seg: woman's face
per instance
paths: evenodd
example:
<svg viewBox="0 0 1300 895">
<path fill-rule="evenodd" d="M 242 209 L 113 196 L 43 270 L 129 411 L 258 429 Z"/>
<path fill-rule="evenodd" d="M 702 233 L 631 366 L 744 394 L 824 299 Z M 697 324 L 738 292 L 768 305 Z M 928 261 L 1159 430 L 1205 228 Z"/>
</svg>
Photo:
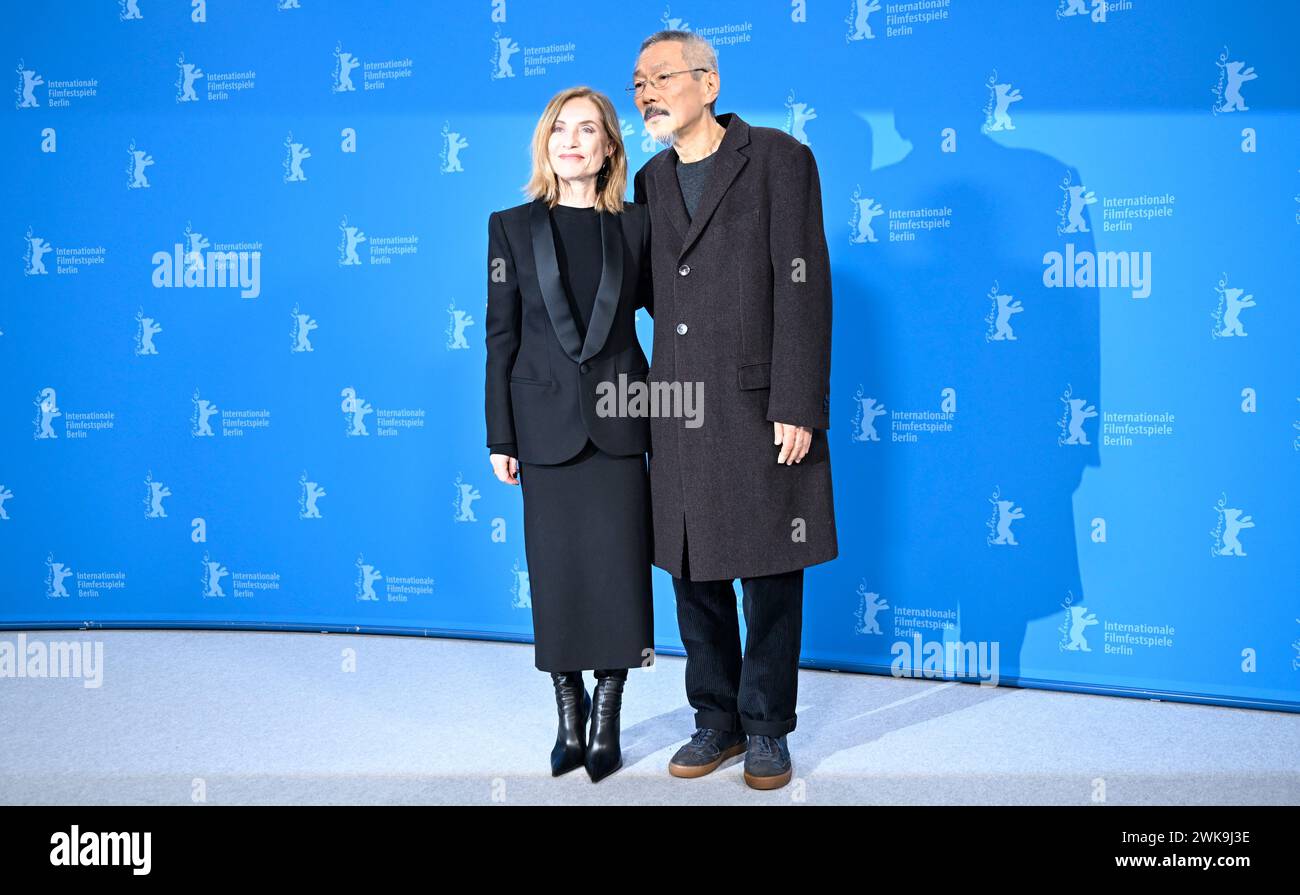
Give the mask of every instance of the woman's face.
<svg viewBox="0 0 1300 895">
<path fill-rule="evenodd" d="M 573 97 L 564 104 L 551 132 L 548 149 L 551 166 L 561 180 L 572 180 L 593 177 L 599 172 L 610 150 L 604 131 L 602 115 L 594 102 L 587 97 Z"/>
</svg>

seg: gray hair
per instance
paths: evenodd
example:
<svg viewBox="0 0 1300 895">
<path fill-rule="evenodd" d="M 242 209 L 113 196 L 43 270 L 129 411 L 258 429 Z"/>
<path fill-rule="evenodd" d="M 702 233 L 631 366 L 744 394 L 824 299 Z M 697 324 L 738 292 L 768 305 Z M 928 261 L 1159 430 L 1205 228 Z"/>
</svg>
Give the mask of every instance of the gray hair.
<svg viewBox="0 0 1300 895">
<path fill-rule="evenodd" d="M 643 52 L 650 45 L 664 41 L 676 41 L 681 43 L 683 56 L 690 68 L 705 68 L 712 71 L 719 71 L 716 52 L 710 42 L 705 38 L 693 32 L 678 30 L 662 30 L 649 36 L 642 42 L 639 52 Z M 697 82 L 701 79 L 703 73 L 698 71 L 690 73 Z M 707 107 L 709 114 L 713 116 L 715 102 L 710 102 Z"/>
</svg>

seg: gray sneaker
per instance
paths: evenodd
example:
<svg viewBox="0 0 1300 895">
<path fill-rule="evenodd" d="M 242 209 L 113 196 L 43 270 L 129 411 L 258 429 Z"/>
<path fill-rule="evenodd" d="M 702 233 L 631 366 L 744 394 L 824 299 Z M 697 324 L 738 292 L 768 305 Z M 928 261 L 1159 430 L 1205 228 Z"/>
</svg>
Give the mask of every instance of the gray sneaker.
<svg viewBox="0 0 1300 895">
<path fill-rule="evenodd" d="M 747 745 L 747 738 L 743 731 L 725 731 L 709 728 L 697 728 L 690 741 L 683 745 L 669 762 L 669 773 L 675 777 L 692 778 L 703 776 L 711 772 L 727 759 L 744 753 Z"/>
<path fill-rule="evenodd" d="M 788 783 L 792 775 L 792 765 L 785 735 L 775 737 L 756 734 L 750 738 L 750 745 L 746 755 L 744 770 L 744 779 L 750 787 L 763 790 L 780 788 Z"/>
</svg>

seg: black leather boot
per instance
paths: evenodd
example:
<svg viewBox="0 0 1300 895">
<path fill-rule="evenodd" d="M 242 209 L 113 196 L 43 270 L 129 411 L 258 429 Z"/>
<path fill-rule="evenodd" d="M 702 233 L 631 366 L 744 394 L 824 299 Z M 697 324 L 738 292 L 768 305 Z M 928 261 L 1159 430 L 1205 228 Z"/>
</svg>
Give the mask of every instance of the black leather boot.
<svg viewBox="0 0 1300 895">
<path fill-rule="evenodd" d="M 598 782 L 621 767 L 620 728 L 621 699 L 628 669 L 598 670 L 594 672 L 597 679 L 591 719 L 591 731 L 585 758 L 585 767 L 593 782 Z"/>
<path fill-rule="evenodd" d="M 556 694 L 559 721 L 556 740 L 551 755 L 552 776 L 558 776 L 583 765 L 586 749 L 585 737 L 587 720 L 591 712 L 592 702 L 583 682 L 581 671 L 559 673 L 551 672 Z"/>
</svg>

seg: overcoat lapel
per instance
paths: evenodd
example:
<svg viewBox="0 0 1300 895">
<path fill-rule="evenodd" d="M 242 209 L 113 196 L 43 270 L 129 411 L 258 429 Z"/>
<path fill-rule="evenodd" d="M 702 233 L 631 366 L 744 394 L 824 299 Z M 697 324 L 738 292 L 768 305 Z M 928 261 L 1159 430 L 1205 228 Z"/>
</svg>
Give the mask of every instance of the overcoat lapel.
<svg viewBox="0 0 1300 895">
<path fill-rule="evenodd" d="M 688 215 L 676 177 L 675 164 L 675 150 L 661 154 L 661 160 L 654 170 L 655 194 L 667 205 L 668 219 L 681 241 L 678 259 L 688 251 L 703 230 L 732 183 L 748 161 L 748 157 L 737 150 L 749 144 L 749 126 L 734 112 L 717 116 L 717 121 L 725 126 L 725 134 L 716 152 L 705 190 L 693 216 Z"/>
</svg>

